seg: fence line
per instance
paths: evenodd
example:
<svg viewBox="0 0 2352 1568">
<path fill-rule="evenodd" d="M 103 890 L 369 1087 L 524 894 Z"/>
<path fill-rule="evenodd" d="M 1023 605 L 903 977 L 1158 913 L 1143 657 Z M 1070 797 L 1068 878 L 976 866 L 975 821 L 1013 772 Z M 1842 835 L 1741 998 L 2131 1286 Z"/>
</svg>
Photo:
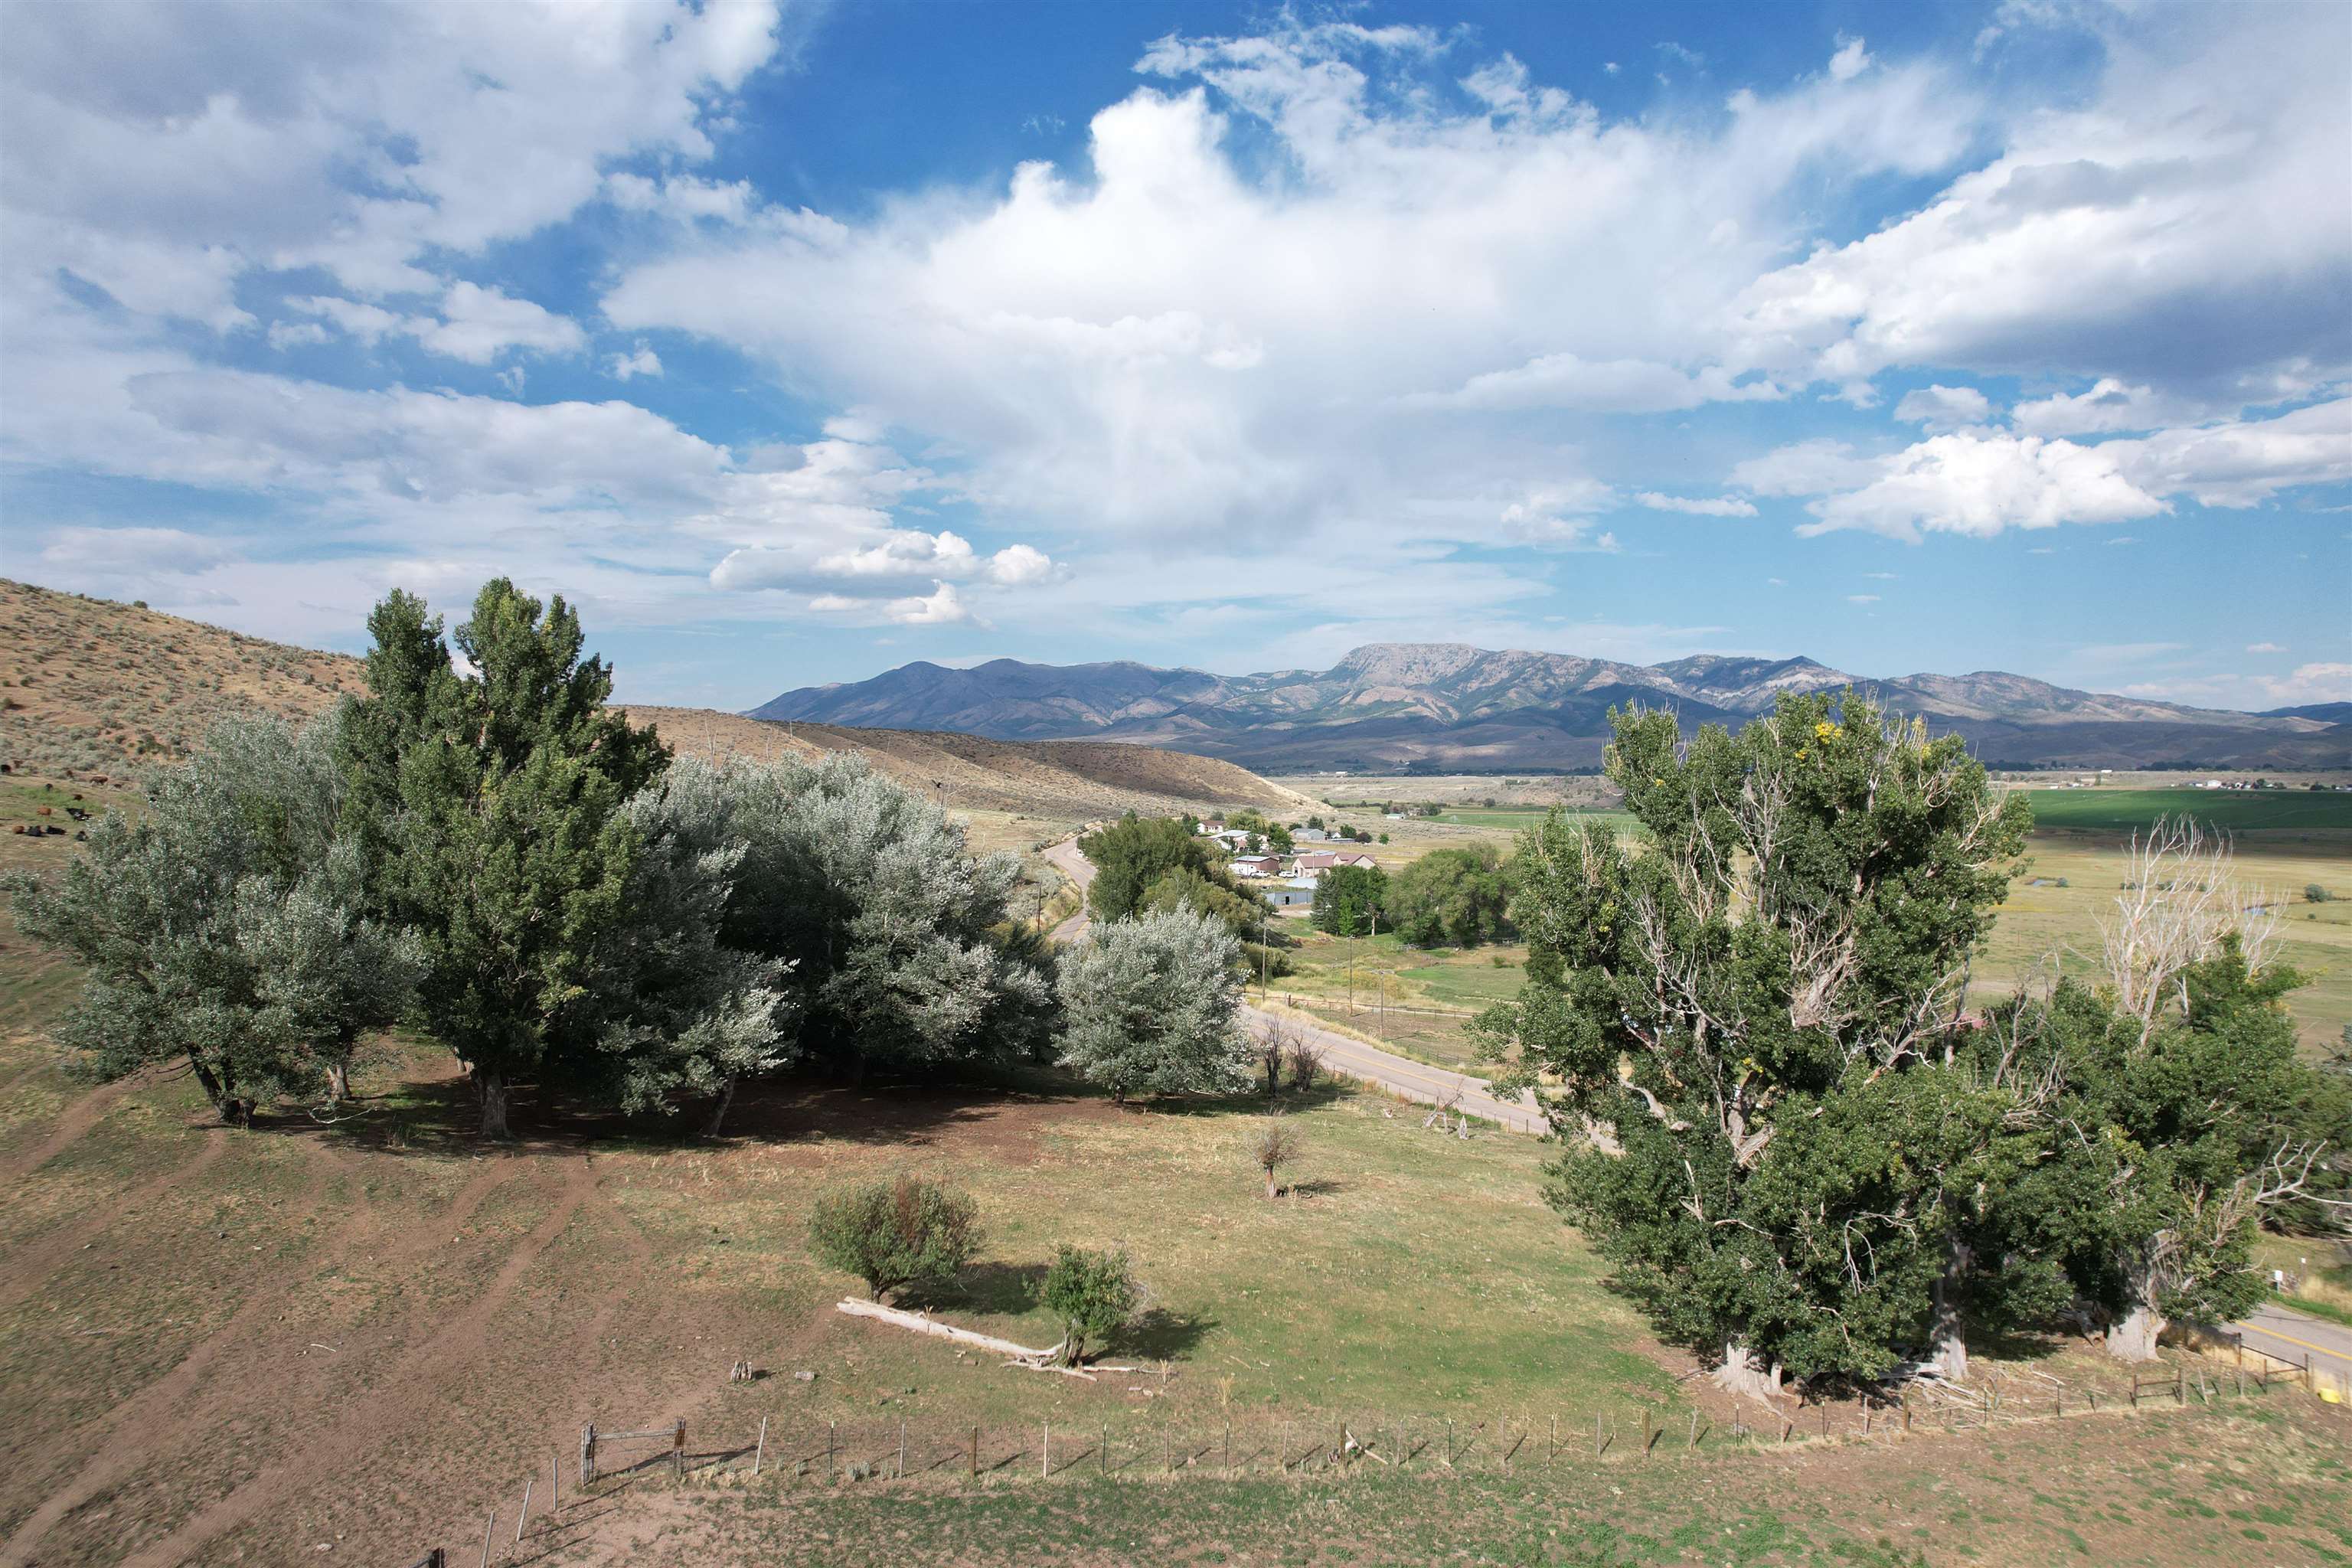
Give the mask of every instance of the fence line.
<svg viewBox="0 0 2352 1568">
<path fill-rule="evenodd" d="M 736 1441 L 695 1447 L 685 1420 L 632 1430 L 583 1425 L 577 1484 L 565 1490 L 559 1458 L 551 1461 L 545 1500 L 533 1519 L 536 1474 L 526 1478 L 510 1543 L 519 1552 L 535 1525 L 542 1537 L 562 1530 L 564 1510 L 634 1484 L 646 1473 L 755 1479 L 772 1483 L 946 1479 L 956 1484 L 1067 1478 L 1232 1478 L 1338 1475 L 1370 1465 L 1396 1474 L 1543 1474 L 1652 1462 L 1660 1452 L 1747 1451 L 1802 1445 L 1886 1441 L 1917 1432 L 1969 1433 L 2035 1422 L 2130 1414 L 2148 1403 L 2172 1409 L 2266 1395 L 2280 1383 L 2317 1393 L 2312 1370 L 2215 1334 L 2191 1348 L 2202 1352 L 2158 1377 L 2134 1376 L 2125 1395 L 2053 1384 L 2039 1397 L 1987 1387 L 1983 1404 L 1868 1399 L 1833 1423 L 1830 1405 L 1777 1410 L 1759 1426 L 1737 1406 L 1727 1430 L 1696 1409 L 1684 1427 L 1663 1424 L 1654 1406 L 1595 1415 L 1589 1443 L 1559 1419 L 1492 1411 L 1468 1417 L 1418 1414 L 1171 1420 L 1065 1426 L 908 1419 L 789 1424 L 772 1412 Z M 438 1547 L 402 1568 L 453 1568 L 454 1557 Z M 478 1568 L 489 1568 L 498 1509 L 485 1523 Z M 2209 1377 L 2208 1355 L 2232 1352 L 2233 1365 Z M 643 1449 L 634 1459 L 613 1450 L 631 1444 Z"/>
</svg>

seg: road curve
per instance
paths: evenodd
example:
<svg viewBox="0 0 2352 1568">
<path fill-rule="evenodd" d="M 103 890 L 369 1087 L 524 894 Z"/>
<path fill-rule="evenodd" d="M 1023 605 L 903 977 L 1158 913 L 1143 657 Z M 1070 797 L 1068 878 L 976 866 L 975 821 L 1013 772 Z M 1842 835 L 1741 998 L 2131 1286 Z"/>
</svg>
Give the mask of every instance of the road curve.
<svg viewBox="0 0 2352 1568">
<path fill-rule="evenodd" d="M 2333 1383 L 2339 1388 L 2352 1385 L 2352 1329 L 2299 1313 L 2276 1302 L 2265 1302 L 2229 1329 L 2246 1346 L 2281 1362 L 2311 1366 L 2320 1383 Z"/>
<path fill-rule="evenodd" d="M 1325 1053 L 1328 1068 L 1337 1074 L 1367 1082 L 1417 1102 L 1433 1105 L 1452 1097 L 1463 1111 L 1516 1131 L 1542 1135 L 1550 1130 L 1529 1092 L 1511 1100 L 1497 1097 L 1488 1080 L 1399 1057 L 1361 1040 L 1291 1016 L 1280 1020 L 1304 1031 Z M 1094 868 L 1077 849 L 1076 837 L 1056 843 L 1045 852 L 1045 858 L 1076 886 L 1083 897 L 1093 879 Z M 1082 940 L 1090 923 L 1082 903 L 1080 910 L 1057 925 L 1050 938 L 1059 945 Z M 1266 1027 L 1280 1016 L 1245 1005 L 1242 1011 L 1245 1022 L 1254 1028 Z"/>
</svg>

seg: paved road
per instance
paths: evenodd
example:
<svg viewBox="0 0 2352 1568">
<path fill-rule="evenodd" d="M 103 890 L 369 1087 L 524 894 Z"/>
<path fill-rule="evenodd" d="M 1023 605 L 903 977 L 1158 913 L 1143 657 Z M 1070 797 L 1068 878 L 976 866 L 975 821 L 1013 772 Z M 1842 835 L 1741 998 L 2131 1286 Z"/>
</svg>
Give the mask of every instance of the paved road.
<svg viewBox="0 0 2352 1568">
<path fill-rule="evenodd" d="M 2321 1383 L 2333 1382 L 2339 1386 L 2352 1385 L 2352 1329 L 2301 1314 L 2281 1305 L 2267 1302 L 2231 1328 L 2245 1345 L 2279 1360 L 2303 1365 L 2307 1356 Z"/>
<path fill-rule="evenodd" d="M 1530 1093 L 1510 1101 L 1496 1097 L 1486 1079 L 1420 1063 L 1294 1016 L 1284 1020 L 1305 1030 L 1326 1053 L 1327 1064 L 1334 1072 L 1376 1085 L 1420 1103 L 1433 1104 L 1450 1097 L 1457 1098 L 1461 1110 L 1515 1131 L 1540 1135 L 1549 1131 Z M 1045 851 L 1045 858 L 1085 892 L 1093 879 L 1094 868 L 1078 851 L 1074 838 L 1059 842 Z M 1050 933 L 1056 944 L 1081 941 L 1090 923 L 1084 908 L 1063 921 Z M 1244 1005 L 1244 1021 L 1254 1028 L 1266 1026 L 1278 1016 Z"/>
</svg>

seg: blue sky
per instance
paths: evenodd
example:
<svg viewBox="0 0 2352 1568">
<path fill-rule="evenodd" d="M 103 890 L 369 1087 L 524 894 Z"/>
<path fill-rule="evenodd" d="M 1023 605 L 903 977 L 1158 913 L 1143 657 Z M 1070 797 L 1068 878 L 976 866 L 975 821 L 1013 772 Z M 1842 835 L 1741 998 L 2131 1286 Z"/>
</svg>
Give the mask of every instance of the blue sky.
<svg viewBox="0 0 2352 1568">
<path fill-rule="evenodd" d="M 2038 0 L 1978 6 L 927 5 L 161 6 L 0 0 L 10 39 L 0 79 L 0 572 L 310 644 L 355 648 L 366 605 L 396 584 L 457 611 L 495 573 L 579 601 L 628 699 L 734 707 L 910 660 L 1127 658 L 1230 671 L 1320 665 L 1369 640 L 1448 639 L 1651 661 L 1702 651 L 1809 655 L 1865 675 L 2001 668 L 2097 689 L 2252 709 L 2352 697 L 2352 9 L 2331 4 L 2190 7 Z"/>
</svg>

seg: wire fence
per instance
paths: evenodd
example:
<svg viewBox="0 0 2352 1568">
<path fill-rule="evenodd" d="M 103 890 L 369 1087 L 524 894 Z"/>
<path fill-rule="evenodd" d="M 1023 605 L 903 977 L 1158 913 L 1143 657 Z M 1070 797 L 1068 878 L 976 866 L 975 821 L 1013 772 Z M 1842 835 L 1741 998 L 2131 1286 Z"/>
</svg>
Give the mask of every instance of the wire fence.
<svg viewBox="0 0 2352 1568">
<path fill-rule="evenodd" d="M 1771 1410 L 1739 1408 L 1727 1417 L 1638 1405 L 1577 1418 L 1502 1413 L 1284 1416 L 1260 1412 L 1140 1419 L 1124 1410 L 1118 1420 L 969 1423 L 933 1417 L 833 1421 L 761 1416 L 753 1426 L 690 1429 L 683 1419 L 618 1430 L 584 1424 L 575 1463 L 552 1457 L 547 1470 L 526 1479 L 509 1531 L 502 1505 L 488 1511 L 478 1542 L 406 1560 L 400 1568 L 476 1567 L 551 1552 L 583 1518 L 579 1507 L 652 1479 L 717 1480 L 791 1488 L 862 1483 L 961 1486 L 1151 1479 L 1165 1481 L 1335 1477 L 1351 1472 L 1433 1476 L 1554 1477 L 1727 1450 L 1891 1441 L 1916 1433 L 1969 1433 L 2054 1420 L 2211 1406 L 2294 1388 L 2331 1401 L 2343 1397 L 2341 1375 L 2309 1362 L 2291 1363 L 2217 1334 L 2196 1341 L 2195 1353 L 2105 1388 L 2073 1388 L 2051 1379 L 2003 1378 L 1975 1388 Z"/>
</svg>

